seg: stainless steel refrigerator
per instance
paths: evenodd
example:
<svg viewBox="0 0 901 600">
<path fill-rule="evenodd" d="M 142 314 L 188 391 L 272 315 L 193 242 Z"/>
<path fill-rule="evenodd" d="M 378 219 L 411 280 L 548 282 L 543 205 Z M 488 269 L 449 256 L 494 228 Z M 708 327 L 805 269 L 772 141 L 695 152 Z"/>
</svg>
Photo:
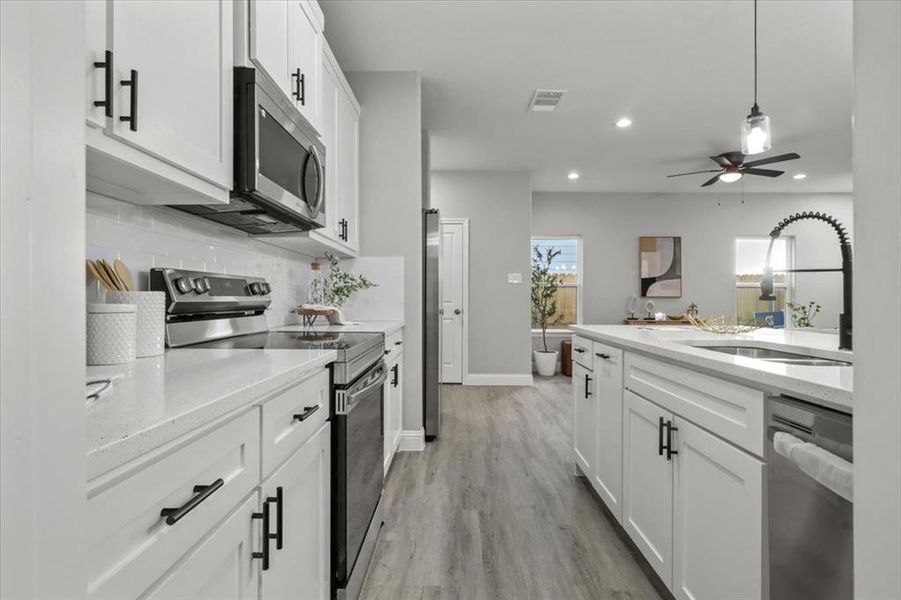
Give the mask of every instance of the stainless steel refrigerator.
<svg viewBox="0 0 901 600">
<path fill-rule="evenodd" d="M 439 335 L 440 331 L 439 266 L 440 242 L 440 217 L 437 209 L 425 209 L 423 213 L 423 362 L 423 410 L 426 441 L 434 440 L 440 433 L 441 416 L 440 355 Z"/>
</svg>

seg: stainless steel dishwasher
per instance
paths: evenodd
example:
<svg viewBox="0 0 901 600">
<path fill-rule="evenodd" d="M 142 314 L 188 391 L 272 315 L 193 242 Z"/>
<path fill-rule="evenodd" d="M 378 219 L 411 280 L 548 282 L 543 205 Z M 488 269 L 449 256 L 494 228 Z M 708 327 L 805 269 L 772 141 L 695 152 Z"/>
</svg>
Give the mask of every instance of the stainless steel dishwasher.
<svg viewBox="0 0 901 600">
<path fill-rule="evenodd" d="M 768 515 L 769 559 L 769 600 L 851 600 L 853 596 L 853 555 L 852 502 L 806 473 L 796 461 L 781 454 L 774 445 L 774 436 L 781 432 L 795 437 L 780 436 L 780 443 L 796 438 L 801 443 L 808 442 L 836 457 L 852 463 L 852 416 L 784 396 L 768 397 L 767 408 Z"/>
</svg>

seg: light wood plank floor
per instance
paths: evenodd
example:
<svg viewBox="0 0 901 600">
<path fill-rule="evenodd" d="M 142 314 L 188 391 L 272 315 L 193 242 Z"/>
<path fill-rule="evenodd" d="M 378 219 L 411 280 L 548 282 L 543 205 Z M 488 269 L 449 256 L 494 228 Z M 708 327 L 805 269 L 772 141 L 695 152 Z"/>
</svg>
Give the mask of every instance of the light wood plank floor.
<svg viewBox="0 0 901 600">
<path fill-rule="evenodd" d="M 624 600 L 660 598 L 629 549 L 608 521 L 587 483 L 575 476 L 571 453 L 572 406 L 569 378 L 561 376 L 549 379 L 536 378 L 536 387 L 444 387 L 442 436 L 420 453 L 398 453 L 386 483 L 386 518 L 362 595 L 363 600 Z"/>
</svg>

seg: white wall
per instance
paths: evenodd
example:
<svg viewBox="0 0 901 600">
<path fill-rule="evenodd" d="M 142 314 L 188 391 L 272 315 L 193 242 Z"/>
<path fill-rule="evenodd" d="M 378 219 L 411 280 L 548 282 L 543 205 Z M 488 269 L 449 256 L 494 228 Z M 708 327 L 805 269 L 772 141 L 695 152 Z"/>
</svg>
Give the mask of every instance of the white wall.
<svg viewBox="0 0 901 600">
<path fill-rule="evenodd" d="M 405 308 L 404 299 L 406 287 L 404 283 L 404 257 L 359 257 L 341 261 L 341 267 L 346 271 L 362 275 L 378 286 L 372 288 L 361 290 L 348 300 L 343 311 L 347 319 L 355 321 L 403 321 Z"/>
<path fill-rule="evenodd" d="M 91 259 L 121 259 L 133 273 L 138 289 L 147 289 L 149 268 L 174 268 L 262 277 L 271 283 L 273 300 L 266 314 L 270 326 L 298 323 L 300 318 L 291 312 L 297 305 L 306 301 L 312 272 L 309 265 L 311 258 L 252 239 L 241 231 L 211 222 L 168 207 L 139 206 L 91 193 L 87 193 L 87 232 L 86 241 L 87 257 Z M 97 296 L 99 287 L 92 278 L 86 277 L 89 302 Z"/>
<path fill-rule="evenodd" d="M 440 210 L 441 218 L 470 218 L 469 242 L 469 371 L 471 375 L 528 375 L 532 372 L 529 348 L 530 327 L 529 296 L 531 209 L 531 175 L 523 172 L 457 171 L 432 171 L 431 176 L 431 206 Z M 522 283 L 508 284 L 507 273 L 521 273 Z"/>
<path fill-rule="evenodd" d="M 398 256 L 404 258 L 404 302 L 405 340 L 403 379 L 404 390 L 403 429 L 420 432 L 423 428 L 422 395 L 422 169 L 421 86 L 419 74 L 414 72 L 348 72 L 347 77 L 362 108 L 360 129 L 360 253 L 369 256 Z"/>
<path fill-rule="evenodd" d="M 84 598 L 85 436 L 84 395 L 85 373 L 85 301 L 80 282 L 84 268 L 84 238 L 85 150 L 84 143 L 85 55 L 85 2 L 12 2 L 0 2 L 0 264 L 0 598 Z"/>
<path fill-rule="evenodd" d="M 898 114 L 901 107 L 901 6 L 899 2 L 858 1 L 854 3 L 855 106 L 853 134 L 856 254 L 855 260 L 854 331 L 855 372 L 854 455 L 854 544 L 855 596 L 856 600 L 901 599 L 901 418 L 901 250 L 901 121 Z"/>
<path fill-rule="evenodd" d="M 653 298 L 657 310 L 669 313 L 683 313 L 690 302 L 695 301 L 704 315 L 735 316 L 734 269 L 734 242 L 738 235 L 767 235 L 781 219 L 799 211 L 821 211 L 835 216 L 850 229 L 852 224 L 852 203 L 849 195 L 745 195 L 743 204 L 740 195 L 713 195 L 558 193 L 533 193 L 533 235 L 581 235 L 583 244 L 583 323 L 620 323 L 626 315 L 629 295 L 639 295 L 638 240 L 640 236 L 673 235 L 682 237 L 683 297 L 678 299 Z M 783 235 L 795 237 L 796 268 L 841 267 L 838 239 L 831 228 L 820 222 L 799 222 L 786 229 Z M 836 328 L 841 310 L 841 273 L 836 273 L 796 274 L 796 301 L 816 299 L 824 308 L 815 321 L 816 327 Z M 639 297 L 641 307 L 645 300 Z"/>
</svg>

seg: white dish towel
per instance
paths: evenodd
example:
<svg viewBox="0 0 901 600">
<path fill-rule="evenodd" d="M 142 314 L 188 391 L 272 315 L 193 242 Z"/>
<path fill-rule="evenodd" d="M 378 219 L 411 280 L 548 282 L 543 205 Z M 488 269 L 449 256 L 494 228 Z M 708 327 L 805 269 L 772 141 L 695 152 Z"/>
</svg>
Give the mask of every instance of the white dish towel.
<svg viewBox="0 0 901 600">
<path fill-rule="evenodd" d="M 853 503 L 853 464 L 846 460 L 827 451 L 812 443 L 804 441 L 786 432 L 775 432 L 773 441 L 776 452 L 790 460 L 803 472 L 816 481 L 848 501 Z"/>
</svg>

